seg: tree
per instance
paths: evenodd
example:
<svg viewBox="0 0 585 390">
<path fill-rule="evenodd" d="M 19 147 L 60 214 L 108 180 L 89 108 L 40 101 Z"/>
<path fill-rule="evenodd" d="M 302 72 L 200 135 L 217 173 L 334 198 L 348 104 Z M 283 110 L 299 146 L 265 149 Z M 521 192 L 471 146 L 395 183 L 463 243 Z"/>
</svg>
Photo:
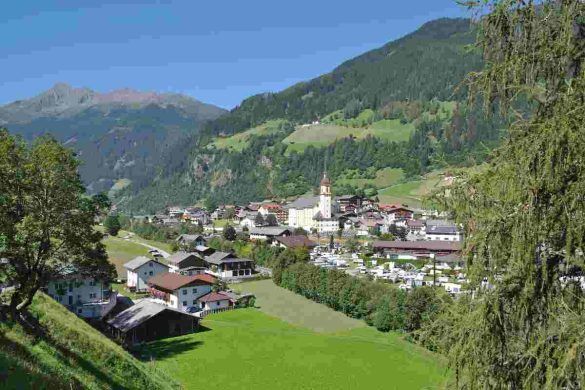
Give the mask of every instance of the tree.
<svg viewBox="0 0 585 390">
<path fill-rule="evenodd" d="M 261 213 L 258 212 L 255 217 L 254 222 L 254 224 L 256 227 L 260 226 L 264 226 L 265 225 L 265 221 L 264 218 Z"/>
<path fill-rule="evenodd" d="M 121 228 L 121 224 L 119 218 L 117 214 L 109 214 L 104 221 L 104 226 L 109 235 L 116 236 Z"/>
<path fill-rule="evenodd" d="M 456 372 L 459 388 L 582 388 L 585 382 L 584 354 L 585 297 L 580 281 L 584 272 L 585 227 L 585 171 L 583 125 L 585 121 L 585 70 L 583 66 L 585 55 L 585 3 L 577 0 L 556 1 L 493 0 L 473 3 L 480 14 L 478 44 L 486 61 L 482 71 L 469 74 L 470 100 L 482 103 L 488 112 L 496 102 L 501 112 L 516 117 L 507 142 L 496 152 L 488 165 L 479 172 L 462 175 L 450 189 L 436 197 L 465 229 L 465 246 L 474 298 L 470 300 L 458 321 L 440 320 L 441 324 L 451 324 L 451 328 L 442 334 L 453 341 L 449 350 L 451 364 Z M 517 106 L 528 100 L 530 111 L 519 112 Z M 480 4 L 488 6 L 488 14 Z"/>
<path fill-rule="evenodd" d="M 11 135 L 4 129 L 0 129 L 0 258 L 7 259 L 7 264 L 0 268 L 1 278 L 12 282 L 15 287 L 8 308 L 14 319 L 23 320 L 22 314 L 28 307 L 37 291 L 67 266 L 75 266 L 80 273 L 106 279 L 113 276 L 115 268 L 108 262 L 104 246 L 101 242 L 102 234 L 92 227 L 102 205 L 98 199 L 87 197 L 78 173 L 79 163 L 72 152 L 50 137 L 38 137 L 31 146 L 27 146 L 22 140 Z"/>
<path fill-rule="evenodd" d="M 271 214 L 267 214 L 265 220 L 265 224 L 268 226 L 278 226 L 278 222 L 276 217 L 274 214 L 270 213 Z"/>
<path fill-rule="evenodd" d="M 227 240 L 230 241 L 232 241 L 236 240 L 237 236 L 237 235 L 236 231 L 234 227 L 230 225 L 227 225 L 224 229 L 223 233 L 223 237 Z"/>
</svg>

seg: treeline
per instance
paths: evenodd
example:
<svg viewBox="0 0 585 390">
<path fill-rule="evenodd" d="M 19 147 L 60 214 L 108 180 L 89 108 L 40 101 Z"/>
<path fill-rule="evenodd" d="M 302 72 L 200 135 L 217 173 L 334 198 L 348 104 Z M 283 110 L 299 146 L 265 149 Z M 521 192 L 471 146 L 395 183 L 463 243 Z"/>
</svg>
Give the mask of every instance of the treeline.
<svg viewBox="0 0 585 390">
<path fill-rule="evenodd" d="M 418 287 L 407 293 L 387 283 L 358 278 L 347 275 L 344 271 L 323 269 L 303 262 L 295 261 L 287 266 L 277 265 L 273 270 L 273 281 L 277 284 L 316 302 L 324 304 L 351 317 L 365 320 L 369 324 L 382 331 L 396 331 L 415 332 L 428 325 L 432 324 L 434 319 L 451 304 L 451 297 L 443 291 L 432 287 Z"/>
</svg>

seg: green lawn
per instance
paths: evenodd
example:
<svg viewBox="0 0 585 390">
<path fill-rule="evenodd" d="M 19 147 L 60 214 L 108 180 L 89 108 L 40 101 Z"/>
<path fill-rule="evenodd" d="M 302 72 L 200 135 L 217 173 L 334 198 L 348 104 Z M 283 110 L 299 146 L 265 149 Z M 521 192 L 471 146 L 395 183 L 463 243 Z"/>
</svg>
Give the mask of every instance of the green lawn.
<svg viewBox="0 0 585 390">
<path fill-rule="evenodd" d="M 433 191 L 446 184 L 443 171 L 435 171 L 426 175 L 420 180 L 415 180 L 390 186 L 379 191 L 378 195 L 381 203 L 392 204 L 404 204 L 413 207 L 421 207 L 423 202 L 423 198 L 433 192 Z"/>
<path fill-rule="evenodd" d="M 266 135 L 280 131 L 280 126 L 285 120 L 270 120 L 263 124 L 232 136 L 222 138 L 218 138 L 210 145 L 214 145 L 217 149 L 228 149 L 236 151 L 241 151 L 248 146 L 248 140 L 251 135 Z"/>
<path fill-rule="evenodd" d="M 256 294 L 256 306 L 262 311 L 271 316 L 277 317 L 293 325 L 310 329 L 316 332 L 333 332 L 344 331 L 356 328 L 366 327 L 366 324 L 362 321 L 348 317 L 342 313 L 335 311 L 324 305 L 312 301 L 283 288 L 277 286 L 270 280 L 263 280 L 236 284 L 231 287 L 237 291 Z"/>
<path fill-rule="evenodd" d="M 313 332 L 305 328 L 297 327 L 263 313 L 257 309 L 240 309 L 207 317 L 201 322 L 206 331 L 185 336 L 148 343 L 138 354 L 153 366 L 177 380 L 187 389 L 299 389 L 430 389 L 445 388 L 447 374 L 440 358 L 436 355 L 403 340 L 398 335 L 381 333 L 367 326 L 337 333 L 326 334 Z"/>
<path fill-rule="evenodd" d="M 377 137 L 391 141 L 401 142 L 402 141 L 408 141 L 415 128 L 413 123 L 402 124 L 397 118 L 392 120 L 383 120 L 375 122 L 367 129 L 367 133 Z"/>
<path fill-rule="evenodd" d="M 404 173 L 402 169 L 398 168 L 384 168 L 376 172 L 376 176 L 374 179 L 352 178 L 341 178 L 336 180 L 336 184 L 347 184 L 352 185 L 358 187 L 362 187 L 366 185 L 372 185 L 379 189 L 388 187 L 395 184 L 399 181 L 404 177 Z"/>
</svg>

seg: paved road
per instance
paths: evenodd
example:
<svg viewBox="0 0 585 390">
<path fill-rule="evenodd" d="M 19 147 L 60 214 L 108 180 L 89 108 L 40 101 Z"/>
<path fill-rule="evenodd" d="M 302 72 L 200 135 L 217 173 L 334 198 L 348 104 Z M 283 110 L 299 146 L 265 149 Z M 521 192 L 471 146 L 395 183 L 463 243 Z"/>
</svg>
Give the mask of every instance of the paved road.
<svg viewBox="0 0 585 390">
<path fill-rule="evenodd" d="M 157 250 L 162 256 L 162 257 L 166 259 L 166 258 L 170 257 L 170 254 L 167 252 L 157 247 L 144 243 L 132 240 L 133 239 L 129 239 L 133 242 L 151 249 Z"/>
</svg>

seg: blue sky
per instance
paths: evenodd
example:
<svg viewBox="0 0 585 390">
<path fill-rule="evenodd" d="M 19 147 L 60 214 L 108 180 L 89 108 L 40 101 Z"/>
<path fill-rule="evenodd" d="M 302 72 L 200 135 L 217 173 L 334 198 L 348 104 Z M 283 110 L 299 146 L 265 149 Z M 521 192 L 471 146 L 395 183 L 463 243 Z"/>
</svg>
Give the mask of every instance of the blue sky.
<svg viewBox="0 0 585 390">
<path fill-rule="evenodd" d="M 281 90 L 299 81 L 310 79 L 331 70 L 345 60 L 411 32 L 427 21 L 441 17 L 465 16 L 465 11 L 452 0 L 372 0 L 346 1 L 312 0 L 278 1 L 242 0 L 209 2 L 198 0 L 172 1 L 123 0 L 113 1 L 68 0 L 52 1 L 46 0 L 30 1 L 20 0 L 5 2 L 0 13 L 0 104 L 33 96 L 59 82 L 66 82 L 76 86 L 86 86 L 101 92 L 126 87 L 137 89 L 185 93 L 203 101 L 230 109 L 248 96 L 261 92 Z"/>
</svg>

